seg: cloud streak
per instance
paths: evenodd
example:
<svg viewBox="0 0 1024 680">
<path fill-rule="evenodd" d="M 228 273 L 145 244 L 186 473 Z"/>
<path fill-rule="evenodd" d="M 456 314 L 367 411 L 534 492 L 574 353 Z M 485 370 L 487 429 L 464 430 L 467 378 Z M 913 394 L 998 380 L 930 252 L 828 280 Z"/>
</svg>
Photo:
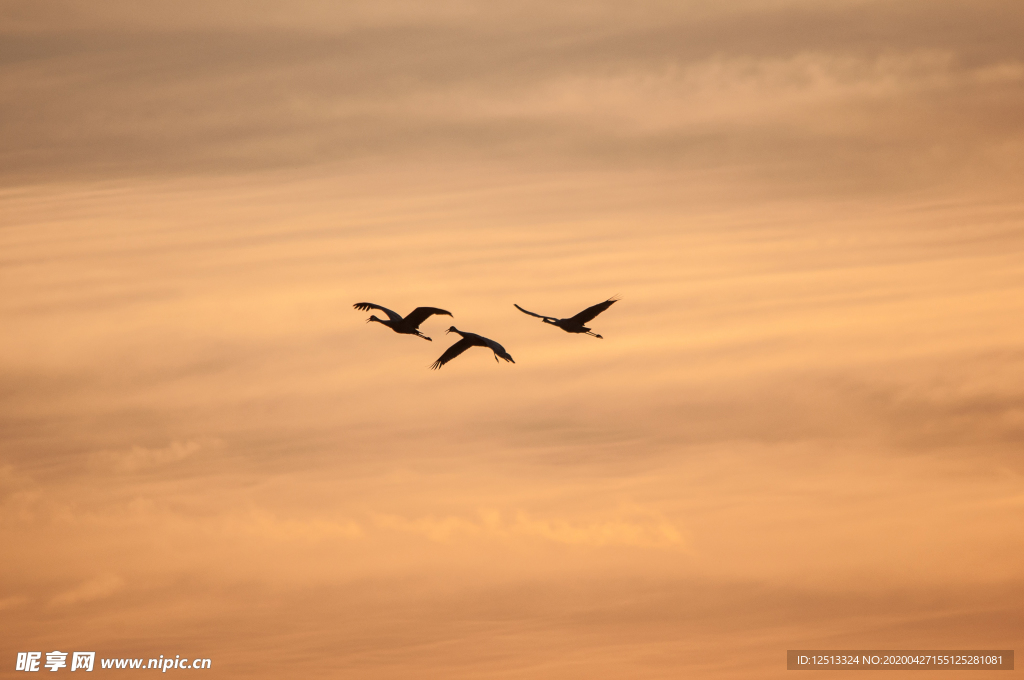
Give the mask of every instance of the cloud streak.
<svg viewBox="0 0 1024 680">
<path fill-rule="evenodd" d="M 8 82 L 4 95 L 6 133 L 0 154 L 9 184 L 91 176 L 229 174 L 250 169 L 313 166 L 378 167 L 390 157 L 416 163 L 439 158 L 478 162 L 496 157 L 527 166 L 616 167 L 692 170 L 709 168 L 787 177 L 787 181 L 878 190 L 890 183 L 906 187 L 960 179 L 963 168 L 997 164 L 1017 178 L 1023 57 L 1012 38 L 1024 18 L 998 2 L 967 13 L 952 3 L 904 3 L 898 8 L 851 4 L 825 8 L 797 3 L 740 6 L 729 13 L 659 5 L 627 12 L 613 5 L 509 12 L 498 7 L 476 12 L 457 3 L 427 19 L 406 7 L 364 18 L 354 11 L 305 2 L 288 25 L 267 5 L 243 20 L 224 3 L 217 19 L 201 28 L 185 15 L 152 8 L 127 26 L 108 3 L 76 28 L 49 25 L 22 5 L 23 21 L 5 35 Z M 971 36 L 988 30 L 985 50 Z"/>
</svg>

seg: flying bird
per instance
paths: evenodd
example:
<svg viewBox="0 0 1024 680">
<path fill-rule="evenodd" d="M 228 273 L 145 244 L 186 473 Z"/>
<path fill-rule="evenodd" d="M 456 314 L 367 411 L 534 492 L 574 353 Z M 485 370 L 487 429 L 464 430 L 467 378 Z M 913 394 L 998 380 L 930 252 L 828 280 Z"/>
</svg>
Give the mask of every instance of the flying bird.
<svg viewBox="0 0 1024 680">
<path fill-rule="evenodd" d="M 524 313 L 541 319 L 545 323 L 551 324 L 569 333 L 584 333 L 599 338 L 603 336 L 592 332 L 585 324 L 607 309 L 618 300 L 614 298 L 610 298 L 604 302 L 591 306 L 572 317 L 563 319 L 559 319 L 534 313 L 526 310 L 514 303 L 515 307 Z"/>
<path fill-rule="evenodd" d="M 393 311 L 377 304 L 361 302 L 353 305 L 355 309 L 362 311 L 368 311 L 372 309 L 380 310 L 386 314 L 388 319 L 384 320 L 372 315 L 366 322 L 378 322 L 390 328 L 397 333 L 415 335 L 429 341 L 432 339 L 424 335 L 418 329 L 419 325 L 429 317 L 433 315 L 444 315 L 453 316 L 450 312 L 442 309 L 430 307 L 419 307 L 415 309 L 404 318 Z"/>
<path fill-rule="evenodd" d="M 438 369 L 473 346 L 489 347 L 494 353 L 495 362 L 500 357 L 508 362 L 515 363 L 513 359 L 499 343 L 476 334 L 460 331 L 452 325 L 445 333 L 455 332 L 463 338 L 449 347 L 431 367 L 433 369 Z"/>
</svg>

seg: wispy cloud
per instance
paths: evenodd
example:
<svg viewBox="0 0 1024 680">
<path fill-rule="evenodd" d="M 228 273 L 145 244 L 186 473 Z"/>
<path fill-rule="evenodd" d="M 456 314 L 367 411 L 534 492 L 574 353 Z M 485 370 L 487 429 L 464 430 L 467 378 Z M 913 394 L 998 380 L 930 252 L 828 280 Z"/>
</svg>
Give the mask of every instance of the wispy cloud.
<svg viewBox="0 0 1024 680">
<path fill-rule="evenodd" d="M 680 549 L 685 547 L 684 533 L 671 522 L 655 513 L 637 518 L 635 512 L 623 517 L 594 522 L 584 522 L 534 516 L 522 510 L 504 514 L 498 509 L 488 508 L 479 510 L 476 516 L 461 517 L 457 516 L 436 517 L 430 516 L 409 518 L 393 515 L 377 515 L 376 520 L 379 527 L 404 531 L 422 535 L 433 541 L 448 542 L 468 538 L 489 538 L 506 540 L 519 538 L 538 539 L 571 545 L 592 546 L 612 546 L 619 545 L 652 548 Z"/>
<path fill-rule="evenodd" d="M 150 448 L 135 446 L 126 451 L 107 451 L 94 454 L 94 459 L 101 464 L 108 466 L 116 472 L 135 472 L 147 469 L 157 468 L 184 460 L 200 451 L 201 445 L 197 442 L 190 441 L 186 442 L 174 442 L 165 447 L 157 448 Z"/>
<path fill-rule="evenodd" d="M 124 582 L 119 576 L 108 574 L 91 579 L 75 587 L 57 594 L 50 599 L 49 603 L 50 607 L 61 607 L 89 603 L 109 597 L 123 588 Z"/>
<path fill-rule="evenodd" d="M 1005 172 L 1020 173 L 1012 151 L 1022 143 L 1020 79 L 1024 59 L 1013 46 L 1020 15 L 996 4 L 968 12 L 954 3 L 844 4 L 750 3 L 724 11 L 652 2 L 645 12 L 611 5 L 475 11 L 458 2 L 425 15 L 405 4 L 375 13 L 302 2 L 293 16 L 283 17 L 268 2 L 244 19 L 222 1 L 217 12 L 132 11 L 129 23 L 106 1 L 108 11 L 82 16 L 74 30 L 23 7 L 23 26 L 4 35 L 9 77 L 4 91 L 5 133 L 0 150 L 6 180 L 21 183 L 59 177 L 214 174 L 298 166 L 378 167 L 384 157 L 419 162 L 440 157 L 478 162 L 496 155 L 526 166 L 616 167 L 625 160 L 633 167 L 683 171 L 729 169 L 777 176 L 776 192 L 788 182 L 885 187 L 881 181 L 916 187 L 957 176 L 965 163 L 1000 163 Z M 983 51 L 971 36 L 988 30 Z"/>
</svg>

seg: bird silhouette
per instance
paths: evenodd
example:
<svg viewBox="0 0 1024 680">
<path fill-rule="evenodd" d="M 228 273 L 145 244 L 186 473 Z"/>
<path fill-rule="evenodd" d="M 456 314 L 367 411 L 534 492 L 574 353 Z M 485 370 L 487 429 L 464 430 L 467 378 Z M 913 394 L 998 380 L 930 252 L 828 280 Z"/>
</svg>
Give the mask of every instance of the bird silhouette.
<svg viewBox="0 0 1024 680">
<path fill-rule="evenodd" d="M 494 352 L 495 362 L 500 357 L 508 362 L 515 363 L 510 354 L 497 342 L 473 333 L 460 331 L 452 325 L 445 334 L 453 332 L 459 334 L 462 338 L 446 350 L 439 359 L 432 364 L 431 369 L 437 370 L 447 363 L 461 354 L 471 347 L 475 346 L 488 347 Z"/>
<path fill-rule="evenodd" d="M 618 300 L 614 298 L 610 298 L 604 302 L 591 306 L 572 317 L 559 319 L 534 313 L 526 310 L 514 303 L 515 308 L 526 314 L 539 318 L 544 322 L 560 328 L 566 332 L 579 334 L 584 333 L 599 338 L 604 337 L 593 332 L 585 324 L 607 309 Z"/>
<path fill-rule="evenodd" d="M 362 311 L 368 311 L 372 309 L 380 310 L 388 316 L 386 320 L 378 318 L 373 314 L 366 322 L 378 322 L 390 328 L 397 333 L 415 335 L 429 341 L 432 339 L 424 335 L 418 330 L 419 325 L 431 315 L 444 315 L 453 316 L 449 311 L 432 307 L 419 307 L 415 309 L 404 318 L 393 311 L 377 304 L 361 302 L 353 305 L 355 309 Z"/>
</svg>

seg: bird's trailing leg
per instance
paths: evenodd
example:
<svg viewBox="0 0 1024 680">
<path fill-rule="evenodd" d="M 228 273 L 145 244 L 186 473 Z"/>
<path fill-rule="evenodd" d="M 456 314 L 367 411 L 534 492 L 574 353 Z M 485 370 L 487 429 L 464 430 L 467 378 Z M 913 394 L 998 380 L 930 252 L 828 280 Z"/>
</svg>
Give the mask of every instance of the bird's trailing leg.
<svg viewBox="0 0 1024 680">
<path fill-rule="evenodd" d="M 600 335 L 587 330 L 586 334 L 603 340 L 603 336 Z"/>
<path fill-rule="evenodd" d="M 416 333 L 417 336 L 429 341 L 433 340 L 429 337 L 424 335 L 420 332 L 418 330 Z"/>
</svg>

